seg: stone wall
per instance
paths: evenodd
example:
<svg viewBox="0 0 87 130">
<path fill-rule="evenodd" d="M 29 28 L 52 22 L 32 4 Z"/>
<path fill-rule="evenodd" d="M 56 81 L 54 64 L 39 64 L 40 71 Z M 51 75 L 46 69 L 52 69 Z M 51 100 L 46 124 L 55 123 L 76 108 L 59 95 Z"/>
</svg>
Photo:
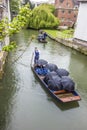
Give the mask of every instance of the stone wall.
<svg viewBox="0 0 87 130">
<path fill-rule="evenodd" d="M 2 43 L 3 44 L 0 44 L 1 45 L 0 48 L 0 80 L 3 76 L 4 70 L 4 66 L 6 59 L 8 53 L 4 51 L 2 51 L 2 47 L 5 45 L 9 45 L 9 37 L 6 37 Z M 0 12 L 1 16 L 0 14 L 1 18 L 0 16 L 1 19 L 7 17 L 8 17 L 8 18 L 10 22 L 10 13 L 9 0 L 0 0 L 0 6 L 1 4 L 0 8 Z"/>
<path fill-rule="evenodd" d="M 68 39 L 64 39 L 56 38 L 52 38 L 50 35 L 49 37 L 57 42 L 58 42 L 66 46 L 76 50 L 80 52 L 85 55 L 87 55 L 87 43 L 81 42 L 71 39 L 70 40 Z"/>
<path fill-rule="evenodd" d="M 4 51 L 1 51 L 0 54 L 0 79 L 2 79 L 4 71 L 4 67 L 6 59 L 8 53 Z"/>
</svg>

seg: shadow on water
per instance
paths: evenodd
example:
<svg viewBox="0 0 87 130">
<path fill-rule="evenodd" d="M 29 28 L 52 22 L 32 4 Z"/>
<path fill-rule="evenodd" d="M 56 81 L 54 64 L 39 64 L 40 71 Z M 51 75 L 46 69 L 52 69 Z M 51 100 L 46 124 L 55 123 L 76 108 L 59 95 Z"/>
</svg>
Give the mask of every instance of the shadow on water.
<svg viewBox="0 0 87 130">
<path fill-rule="evenodd" d="M 46 90 L 44 87 L 44 85 L 42 85 L 43 90 L 45 91 L 48 97 L 48 99 L 47 97 L 48 101 L 56 103 L 54 104 L 63 111 L 70 110 L 68 109 L 73 109 L 79 107 L 79 105 L 78 101 L 71 102 L 65 103 L 63 103 L 59 101 L 59 103 L 56 99 L 52 98 L 49 98 L 49 96 L 51 96 Z M 41 83 L 40 82 L 40 84 L 41 84 Z"/>
<path fill-rule="evenodd" d="M 14 97 L 14 95 L 17 90 L 16 85 L 16 80 L 17 82 L 14 72 L 14 68 L 13 70 L 12 66 L 10 66 L 6 61 L 6 65 L 4 69 L 5 69 L 5 73 L 4 74 L 3 79 L 0 80 L 0 130 L 5 130 L 7 127 L 11 119 L 10 120 L 11 111 L 12 106 L 13 108 L 14 102 L 12 102 L 12 101 Z"/>
<path fill-rule="evenodd" d="M 52 99 L 52 100 L 55 104 L 55 105 L 61 109 L 63 111 L 76 108 L 79 107 L 79 103 L 77 101 L 73 102 L 63 103 L 55 101 L 57 100 Z"/>
<path fill-rule="evenodd" d="M 14 40 L 16 41 L 17 45 L 17 49 L 10 53 L 9 53 L 5 69 L 4 77 L 2 81 L 0 81 L 0 130 L 22 130 L 26 129 L 39 130 L 39 129 L 44 130 L 52 130 L 50 129 L 59 130 L 74 130 L 72 129 L 78 130 L 87 129 L 87 122 L 86 124 L 87 116 L 87 81 L 87 57 L 84 56 L 80 54 L 73 50 L 67 48 L 67 47 L 63 46 L 56 42 L 49 39 L 47 44 L 38 43 L 37 39 L 33 39 L 31 43 L 29 43 L 30 37 L 33 35 L 37 35 L 36 31 L 29 30 L 24 30 L 18 34 L 14 36 Z M 33 73 L 30 67 L 32 52 L 35 50 L 33 49 L 37 46 L 40 51 L 40 56 L 42 59 L 46 59 L 49 63 L 53 63 L 57 64 L 59 68 L 63 68 L 67 69 L 70 73 L 71 78 L 72 77 L 76 84 L 76 88 L 77 90 L 80 94 L 82 99 L 80 102 L 75 101 L 77 102 L 62 103 L 53 98 L 46 89 L 39 81 L 38 79 Z"/>
</svg>

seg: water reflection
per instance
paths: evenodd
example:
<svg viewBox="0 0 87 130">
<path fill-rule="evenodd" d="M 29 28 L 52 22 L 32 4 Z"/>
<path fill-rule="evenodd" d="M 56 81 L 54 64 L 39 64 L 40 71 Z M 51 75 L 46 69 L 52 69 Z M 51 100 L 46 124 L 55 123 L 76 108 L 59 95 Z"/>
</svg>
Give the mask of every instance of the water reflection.
<svg viewBox="0 0 87 130">
<path fill-rule="evenodd" d="M 70 62 L 70 69 L 71 75 L 75 81 L 77 86 L 77 88 L 79 92 L 82 96 L 84 99 L 85 97 L 86 103 L 87 101 L 87 81 L 86 83 L 87 77 L 87 68 L 86 70 L 87 66 L 86 67 L 87 63 L 87 59 L 86 61 L 87 57 L 85 56 L 80 54 L 80 56 L 75 54 L 71 55 L 72 62 Z"/>
<path fill-rule="evenodd" d="M 79 107 L 79 102 L 71 102 L 63 104 L 64 103 L 59 103 L 54 101 L 57 106 L 58 107 L 63 111 L 70 110 L 68 109 L 73 109 Z"/>
<path fill-rule="evenodd" d="M 16 78 L 19 77 L 15 75 L 14 70 L 14 66 L 10 66 L 10 64 L 8 63 L 6 63 L 4 77 L 1 81 L 0 79 L 0 130 L 5 130 L 5 127 L 6 129 L 10 121 L 10 116 L 12 113 L 12 109 L 14 102 L 14 96 L 16 92 L 17 94 L 18 89 L 17 91 L 16 83 L 18 79 Z"/>
<path fill-rule="evenodd" d="M 24 30 L 17 35 L 12 39 L 16 40 L 18 47 L 15 51 L 9 54 L 6 67 L 5 68 L 5 72 L 3 80 L 0 81 L 0 130 L 26 130 L 30 129 L 35 130 L 52 130 L 50 129 L 59 130 L 74 130 L 72 129 L 78 130 L 82 130 L 82 129 L 86 130 L 87 128 L 86 122 L 87 118 L 87 81 L 86 83 L 87 71 L 86 67 L 87 65 L 87 61 L 86 59 L 87 57 L 79 53 L 53 41 L 48 38 L 48 43 L 46 44 L 41 44 L 35 39 L 33 39 L 30 43 L 29 41 L 33 34 L 37 36 L 37 32 L 32 30 Z M 77 86 L 76 88 L 77 90 L 80 94 L 82 98 L 83 99 L 79 102 L 75 102 L 64 104 L 62 104 L 53 99 L 39 82 L 31 70 L 30 65 L 32 53 L 34 49 L 37 46 L 40 51 L 40 55 L 41 59 L 45 59 L 51 63 L 55 63 L 57 64 L 59 68 L 64 68 L 70 71 L 70 75 L 74 80 L 75 81 Z"/>
</svg>

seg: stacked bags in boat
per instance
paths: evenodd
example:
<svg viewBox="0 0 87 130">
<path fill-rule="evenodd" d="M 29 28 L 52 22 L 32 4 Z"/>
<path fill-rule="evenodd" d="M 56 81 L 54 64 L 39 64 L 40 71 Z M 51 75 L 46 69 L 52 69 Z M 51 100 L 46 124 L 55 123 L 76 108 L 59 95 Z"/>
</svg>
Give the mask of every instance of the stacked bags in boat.
<svg viewBox="0 0 87 130">
<path fill-rule="evenodd" d="M 41 59 L 40 58 L 37 62 L 37 64 L 35 68 L 36 73 L 40 75 L 45 76 L 48 72 L 48 68 L 45 66 L 49 63 L 45 60 Z"/>
<path fill-rule="evenodd" d="M 64 90 L 62 89 L 69 91 L 73 91 L 75 88 L 75 84 L 73 80 L 69 77 L 69 72 L 65 69 L 56 67 L 58 66 L 56 65 L 51 63 L 45 62 L 42 64 L 42 62 L 41 63 L 40 65 L 40 61 L 39 61 L 37 65 L 37 67 L 36 72 L 41 75 L 44 75 L 45 76 L 44 81 L 48 86 L 49 89 L 53 91 Z M 41 62 L 42 61 L 44 60 L 41 60 Z"/>
<path fill-rule="evenodd" d="M 47 73 L 53 71 L 57 71 L 55 70 L 59 68 L 54 64 L 50 64 L 52 63 L 48 64 L 48 62 L 46 60 L 40 59 L 37 61 L 37 64 L 35 68 L 35 71 L 40 75 L 46 75 Z"/>
</svg>

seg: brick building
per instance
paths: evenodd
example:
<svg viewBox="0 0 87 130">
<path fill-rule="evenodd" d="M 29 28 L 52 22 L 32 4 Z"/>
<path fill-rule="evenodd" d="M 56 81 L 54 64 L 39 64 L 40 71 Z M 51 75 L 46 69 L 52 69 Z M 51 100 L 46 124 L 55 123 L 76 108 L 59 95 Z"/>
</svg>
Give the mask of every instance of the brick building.
<svg viewBox="0 0 87 130">
<path fill-rule="evenodd" d="M 55 0 L 55 5 L 56 11 L 55 12 L 56 18 L 57 16 L 60 20 L 60 26 L 64 26 L 73 27 L 75 23 L 77 18 L 78 10 L 79 2 L 78 4 L 77 0 Z"/>
</svg>

